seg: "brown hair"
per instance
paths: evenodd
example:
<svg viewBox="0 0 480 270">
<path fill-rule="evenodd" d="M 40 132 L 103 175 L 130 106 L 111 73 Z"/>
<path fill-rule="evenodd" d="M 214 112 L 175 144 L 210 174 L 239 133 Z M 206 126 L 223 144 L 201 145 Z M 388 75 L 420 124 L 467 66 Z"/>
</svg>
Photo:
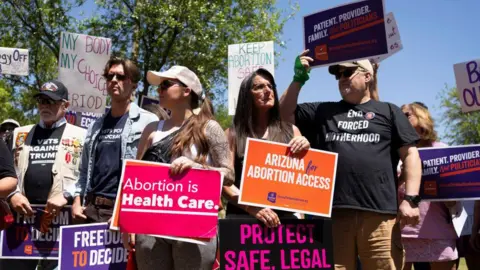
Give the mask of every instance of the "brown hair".
<svg viewBox="0 0 480 270">
<path fill-rule="evenodd" d="M 401 109 L 407 108 L 411 109 L 411 110 L 418 120 L 418 126 L 421 132 L 419 135 L 421 140 L 420 144 L 424 146 L 430 146 L 437 141 L 438 137 L 437 138 L 437 133 L 434 128 L 434 121 L 431 115 L 428 110 L 423 106 L 417 103 L 407 104 L 402 106 Z"/>
<path fill-rule="evenodd" d="M 139 82 L 141 78 L 141 75 L 139 70 L 135 63 L 128 59 L 126 59 L 115 57 L 111 57 L 106 64 L 104 70 L 103 74 L 104 78 L 108 73 L 112 66 L 117 65 L 122 65 L 124 70 L 124 74 L 135 84 Z"/>
<path fill-rule="evenodd" d="M 378 86 L 377 71 L 378 73 L 379 64 L 375 62 L 372 60 L 370 60 L 371 64 L 372 64 L 373 70 L 372 78 L 369 83 L 369 90 L 371 99 L 378 101 L 379 101 Z"/>
<path fill-rule="evenodd" d="M 194 161 L 203 165 L 206 165 L 207 157 L 209 153 L 209 145 L 204 130 L 208 121 L 214 119 L 214 112 L 212 102 L 206 97 L 201 104 L 198 95 L 191 91 L 190 93 L 191 99 L 190 104 L 192 109 L 200 108 L 200 111 L 197 115 L 193 114 L 187 121 L 174 139 L 172 149 L 172 156 L 177 157 L 182 156 L 185 149 L 190 149 L 190 145 L 195 145 L 197 151 L 197 155 Z"/>
</svg>

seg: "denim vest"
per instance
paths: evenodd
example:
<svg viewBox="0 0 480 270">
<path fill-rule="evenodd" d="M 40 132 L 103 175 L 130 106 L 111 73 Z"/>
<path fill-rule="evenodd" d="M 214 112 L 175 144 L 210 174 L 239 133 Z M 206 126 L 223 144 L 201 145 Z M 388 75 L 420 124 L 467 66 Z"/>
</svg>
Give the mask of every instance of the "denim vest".
<svg viewBox="0 0 480 270">
<path fill-rule="evenodd" d="M 157 116 L 141 108 L 134 103 L 130 103 L 130 108 L 128 113 L 129 115 L 121 136 L 121 161 L 128 159 L 136 159 L 138 145 L 142 132 L 149 123 L 159 120 Z M 94 146 L 103 125 L 104 120 L 108 112 L 105 115 L 95 121 L 88 129 L 85 141 L 80 167 L 80 175 L 73 196 L 81 196 L 85 197 L 89 191 L 90 187 L 90 183 L 92 176 L 95 158 L 95 151 Z"/>
</svg>

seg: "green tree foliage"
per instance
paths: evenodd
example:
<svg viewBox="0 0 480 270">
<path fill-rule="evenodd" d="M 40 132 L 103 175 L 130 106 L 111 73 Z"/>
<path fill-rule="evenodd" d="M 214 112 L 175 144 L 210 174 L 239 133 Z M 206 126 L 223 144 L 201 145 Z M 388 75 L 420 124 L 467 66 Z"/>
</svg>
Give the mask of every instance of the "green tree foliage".
<svg viewBox="0 0 480 270">
<path fill-rule="evenodd" d="M 461 145 L 472 144 L 476 144 L 480 143 L 480 111 L 465 113 L 461 112 L 461 105 L 456 88 L 449 88 L 446 86 L 444 90 L 439 95 L 440 105 L 442 112 L 442 116 L 440 122 L 446 127 L 444 138 L 451 144 Z"/>
<path fill-rule="evenodd" d="M 183 65 L 190 68 L 199 75 L 203 85 L 210 97 L 221 103 L 224 101 L 228 68 L 227 50 L 229 44 L 248 42 L 273 40 L 283 46 L 280 37 L 284 24 L 297 11 L 297 6 L 292 6 L 290 10 L 276 10 L 275 5 L 275 0 L 125 0 L 103 0 L 97 2 L 100 8 L 98 15 L 85 21 L 82 29 L 90 34 L 106 36 L 113 39 L 114 49 L 118 54 L 122 54 L 137 61 L 144 74 L 149 70 L 160 70 L 173 65 Z M 143 84 L 143 95 L 148 94 L 148 83 L 144 75 Z"/>
<path fill-rule="evenodd" d="M 232 125 L 233 121 L 233 116 L 229 115 L 228 112 L 228 108 L 226 105 L 222 104 L 221 104 L 216 108 L 215 112 L 215 116 L 216 120 L 221 126 L 224 130 L 228 128 Z"/>
<path fill-rule="evenodd" d="M 29 50 L 29 76 L 20 76 L 0 75 L 0 120 L 6 118 L 15 118 L 23 124 L 31 123 L 37 120 L 36 109 L 32 96 L 42 83 L 58 76 L 58 66 L 57 61 L 59 50 L 59 39 L 61 31 L 75 31 L 76 20 L 68 15 L 72 8 L 83 4 L 83 1 L 72 2 L 67 0 L 57 1 L 25 0 L 1 0 L 0 5 L 0 46 L 5 47 L 24 48 Z"/>
<path fill-rule="evenodd" d="M 95 0 L 97 11 L 88 10 L 92 15 L 79 21 L 72 12 L 84 9 L 86 0 L 53 0 L 49 1 L 37 0 L 2 0 L 0 4 L 0 46 L 29 49 L 30 76 L 23 77 L 19 76 L 0 75 L 0 120 L 15 115 L 23 124 L 37 120 L 35 105 L 31 97 L 42 83 L 58 76 L 58 61 L 60 32 L 66 31 L 112 38 L 115 55 L 127 57 L 137 62 L 143 73 L 143 94 L 148 94 L 149 85 L 146 80 L 146 71 L 165 69 L 173 65 L 182 65 L 190 67 L 198 74 L 209 96 L 218 105 L 225 103 L 225 96 L 228 66 L 227 51 L 229 44 L 245 42 L 274 40 L 279 46 L 284 47 L 281 37 L 283 27 L 286 21 L 290 19 L 298 9 L 298 5 L 293 5 L 287 10 L 277 10 L 274 0 Z"/>
</svg>

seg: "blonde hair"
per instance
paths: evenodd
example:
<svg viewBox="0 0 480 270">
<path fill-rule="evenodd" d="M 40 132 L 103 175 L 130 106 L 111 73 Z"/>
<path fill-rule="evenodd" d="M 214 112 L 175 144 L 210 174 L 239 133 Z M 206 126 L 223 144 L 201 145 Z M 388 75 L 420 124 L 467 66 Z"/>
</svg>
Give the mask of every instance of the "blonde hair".
<svg viewBox="0 0 480 270">
<path fill-rule="evenodd" d="M 437 133 L 434 128 L 434 121 L 432 117 L 427 108 L 424 107 L 419 104 L 415 103 L 410 103 L 412 104 L 407 104 L 402 106 L 402 108 L 409 108 L 418 119 L 418 127 L 421 133 L 419 134 L 420 138 L 423 143 L 421 144 L 431 145 L 436 142 L 438 138 Z"/>
</svg>

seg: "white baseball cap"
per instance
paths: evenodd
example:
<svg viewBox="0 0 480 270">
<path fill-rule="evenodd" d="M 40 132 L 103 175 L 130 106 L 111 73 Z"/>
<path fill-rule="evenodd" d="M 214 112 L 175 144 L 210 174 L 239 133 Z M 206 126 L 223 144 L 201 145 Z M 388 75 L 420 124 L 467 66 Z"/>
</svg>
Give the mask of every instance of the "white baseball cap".
<svg viewBox="0 0 480 270">
<path fill-rule="evenodd" d="M 166 71 L 162 72 L 150 71 L 147 72 L 147 80 L 150 85 L 157 86 L 161 84 L 165 79 L 176 79 L 178 80 L 194 91 L 201 100 L 204 100 L 203 89 L 201 83 L 199 79 L 195 73 L 186 67 L 182 66 L 177 66 L 173 66 Z"/>
<path fill-rule="evenodd" d="M 363 69 L 372 75 L 374 75 L 374 70 L 370 60 L 366 59 L 362 60 L 359 60 L 351 62 L 339 63 L 341 64 L 334 65 L 329 67 L 329 72 L 333 75 L 335 75 L 338 71 L 339 67 L 351 68 L 355 67 L 359 67 Z"/>
<path fill-rule="evenodd" d="M 8 123 L 16 125 L 18 127 L 20 127 L 19 121 L 18 123 L 16 120 L 12 119 L 8 119 L 4 120 L 1 124 L 0 122 L 0 126 L 5 124 L 9 124 Z"/>
</svg>

